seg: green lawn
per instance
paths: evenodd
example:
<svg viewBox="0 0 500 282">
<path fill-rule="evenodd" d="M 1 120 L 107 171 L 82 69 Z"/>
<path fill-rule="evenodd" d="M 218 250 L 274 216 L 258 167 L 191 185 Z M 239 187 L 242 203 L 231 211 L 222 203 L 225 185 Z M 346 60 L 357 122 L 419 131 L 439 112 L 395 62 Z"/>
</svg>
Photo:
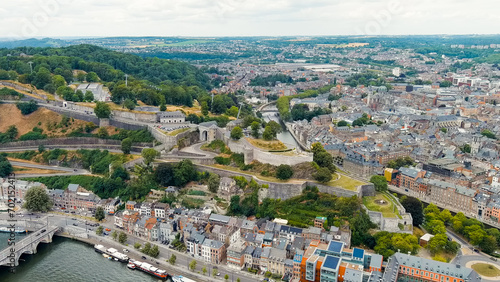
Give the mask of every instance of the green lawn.
<svg viewBox="0 0 500 282">
<path fill-rule="evenodd" d="M 363 203 L 366 207 L 368 210 L 372 211 L 381 212 L 385 218 L 396 218 L 397 216 L 397 208 L 394 207 L 394 203 L 387 196 L 383 194 L 377 193 L 377 195 L 373 197 L 374 196 L 368 197 L 363 197 Z M 377 200 L 383 200 L 387 203 L 383 205 L 380 205 L 375 202 Z"/>
<path fill-rule="evenodd" d="M 344 175 L 336 174 L 333 176 L 335 180 L 329 181 L 326 185 L 338 187 L 341 187 L 347 190 L 355 191 L 357 190 L 357 186 L 365 184 L 365 183 L 346 176 Z M 340 176 L 340 178 L 337 177 Z"/>
<path fill-rule="evenodd" d="M 189 130 L 191 128 L 182 128 L 180 129 L 175 130 L 173 131 L 165 133 L 170 136 L 175 136 L 181 133 Z"/>
<path fill-rule="evenodd" d="M 500 270 L 496 267 L 490 264 L 486 263 L 476 263 L 471 266 L 471 268 L 475 270 L 478 274 L 488 277 L 493 277 L 500 276 Z"/>
</svg>

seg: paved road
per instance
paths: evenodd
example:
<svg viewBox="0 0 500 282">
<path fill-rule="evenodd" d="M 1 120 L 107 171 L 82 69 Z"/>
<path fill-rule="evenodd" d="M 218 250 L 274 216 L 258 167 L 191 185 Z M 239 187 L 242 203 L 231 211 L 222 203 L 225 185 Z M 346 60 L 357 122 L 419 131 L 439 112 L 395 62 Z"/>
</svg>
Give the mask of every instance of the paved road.
<svg viewBox="0 0 500 282">
<path fill-rule="evenodd" d="M 10 161 L 11 165 L 32 168 L 48 170 L 59 171 L 57 172 L 46 174 L 18 174 L 19 177 L 29 177 L 52 176 L 61 176 L 82 175 L 87 175 L 91 174 L 90 172 L 84 169 L 77 169 L 69 168 L 65 167 L 51 166 L 36 164 L 14 161 Z"/>
<path fill-rule="evenodd" d="M 249 282 L 260 281 L 263 277 L 230 268 L 225 265 L 213 265 L 205 262 L 201 259 L 195 258 L 198 262 L 194 273 L 187 267 L 194 258 L 187 254 L 176 251 L 169 248 L 165 245 L 159 244 L 161 242 L 150 242 L 159 246 L 160 254 L 159 258 L 153 260 L 160 263 L 159 267 L 166 270 L 173 275 L 182 275 L 197 281 L 223 281 L 226 274 L 230 277 L 228 281 L 236 282 L 237 278 L 242 282 Z M 40 218 L 36 218 L 37 215 L 31 216 L 31 220 L 35 220 L 41 223 L 71 229 L 72 232 L 81 233 L 87 233 L 94 239 L 96 238 L 104 243 L 108 242 L 108 245 L 117 245 L 116 241 L 113 241 L 110 236 L 99 236 L 95 235 L 95 231 L 96 227 L 90 227 L 85 225 L 85 221 L 70 214 L 66 215 L 52 214 L 41 214 Z M 129 251 L 139 257 L 145 255 L 133 249 L 133 245 L 139 241 L 143 246 L 146 241 L 142 238 L 138 238 L 127 233 L 128 237 L 127 243 L 130 247 L 126 247 Z M 118 233 L 121 229 L 115 228 L 113 216 L 108 216 L 107 221 L 102 223 L 103 227 L 112 229 L 112 231 L 117 230 Z M 177 258 L 175 266 L 171 265 L 165 261 L 170 258 L 171 254 L 175 254 Z M 221 275 L 216 277 L 211 277 L 213 267 L 217 267 Z M 4 220 L 8 219 L 7 213 L 0 213 L 0 220 Z M 25 215 L 17 220 L 30 220 L 30 216 Z M 203 275 L 202 268 L 207 267 L 207 276 Z M 148 257 L 148 262 L 152 264 L 152 258 Z M 76 222 L 77 226 L 72 225 Z"/>
</svg>

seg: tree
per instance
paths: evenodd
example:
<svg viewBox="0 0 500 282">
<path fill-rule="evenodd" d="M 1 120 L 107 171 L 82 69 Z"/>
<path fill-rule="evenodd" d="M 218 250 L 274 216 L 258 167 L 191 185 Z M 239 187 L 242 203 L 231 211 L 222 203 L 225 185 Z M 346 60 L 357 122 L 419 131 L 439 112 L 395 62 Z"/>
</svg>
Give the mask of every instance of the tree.
<svg viewBox="0 0 500 282">
<path fill-rule="evenodd" d="M 136 249 L 140 249 L 141 248 L 141 244 L 138 242 L 137 241 L 134 245 L 135 250 Z"/>
<path fill-rule="evenodd" d="M 99 80 L 99 78 L 95 72 L 88 72 L 86 76 L 86 81 L 89 82 L 98 82 Z"/>
<path fill-rule="evenodd" d="M 51 75 L 50 71 L 46 68 L 44 67 L 40 67 L 34 78 L 33 83 L 38 89 L 43 89 L 45 86 L 46 85 L 51 83 L 52 82 Z"/>
<path fill-rule="evenodd" d="M 266 126 L 262 135 L 263 139 L 269 141 L 275 139 L 276 135 L 275 134 L 270 126 Z"/>
<path fill-rule="evenodd" d="M 11 164 L 4 154 L 0 154 L 0 177 L 6 177 L 12 173 L 13 172 L 13 168 Z"/>
<path fill-rule="evenodd" d="M 370 179 L 370 182 L 374 184 L 375 188 L 376 191 L 381 192 L 387 191 L 388 187 L 387 181 L 384 176 L 377 175 L 373 175 Z"/>
<path fill-rule="evenodd" d="M 273 133 L 274 137 L 276 137 L 276 135 L 282 132 L 282 128 L 281 125 L 276 122 L 272 120 L 267 123 L 267 126 L 271 127 L 271 129 Z"/>
<path fill-rule="evenodd" d="M 159 110 L 164 112 L 168 109 L 167 108 L 165 104 L 161 104 L 159 109 L 161 109 Z"/>
<path fill-rule="evenodd" d="M 228 281 L 229 277 L 228 273 L 227 275 L 226 273 L 224 277 L 225 281 Z"/>
<path fill-rule="evenodd" d="M 241 282 L 241 279 L 239 278 L 237 278 L 236 282 Z"/>
<path fill-rule="evenodd" d="M 441 220 L 435 219 L 433 220 L 428 221 L 430 222 L 426 222 L 426 228 L 430 233 L 435 235 L 438 234 L 445 234 L 446 232 L 446 228 L 444 224 Z"/>
<path fill-rule="evenodd" d="M 124 107 L 130 110 L 134 110 L 136 106 L 136 103 L 130 99 L 128 98 L 126 99 L 125 100 L 123 105 L 126 106 Z"/>
<path fill-rule="evenodd" d="M 257 140 L 260 136 L 260 135 L 259 131 L 261 127 L 261 124 L 257 121 L 253 121 L 251 124 L 251 133 L 252 137 L 256 138 Z"/>
<path fill-rule="evenodd" d="M 238 126 L 234 127 L 231 131 L 230 136 L 233 140 L 238 140 L 242 138 L 243 136 L 243 130 L 239 127 Z"/>
<path fill-rule="evenodd" d="M 96 234 L 100 236 L 102 235 L 104 230 L 103 226 L 99 226 L 96 230 Z"/>
<path fill-rule="evenodd" d="M 488 254 L 492 254 L 498 247 L 496 238 L 493 236 L 487 235 L 486 237 L 485 235 L 479 246 L 482 251 Z"/>
<path fill-rule="evenodd" d="M 440 253 L 444 251 L 447 245 L 448 241 L 448 237 L 443 233 L 439 233 L 441 234 L 437 234 L 429 240 L 427 247 L 433 256 Z"/>
<path fill-rule="evenodd" d="M 220 179 L 219 175 L 211 173 L 208 180 L 208 187 L 209 191 L 213 193 L 217 193 L 220 183 Z"/>
<path fill-rule="evenodd" d="M 213 278 L 214 277 L 216 277 L 218 273 L 218 270 L 214 268 L 212 271 Z"/>
<path fill-rule="evenodd" d="M 113 240 L 115 240 L 116 241 L 118 237 L 118 232 L 117 234 L 116 230 L 114 230 L 111 235 Z"/>
<path fill-rule="evenodd" d="M 132 146 L 132 139 L 130 138 L 126 138 L 122 140 L 121 145 L 121 149 L 124 154 L 130 154 Z"/>
<path fill-rule="evenodd" d="M 318 182 L 325 183 L 329 182 L 332 178 L 332 174 L 328 168 L 324 167 L 322 168 L 321 168 L 313 175 L 314 179 L 318 181 Z"/>
<path fill-rule="evenodd" d="M 452 84 L 452 82 L 448 81 L 444 81 L 440 82 L 440 87 L 445 88 L 450 87 Z"/>
<path fill-rule="evenodd" d="M 142 252 L 145 254 L 149 255 L 151 248 L 151 244 L 148 242 L 147 241 L 144 245 L 144 246 L 141 251 Z"/>
<path fill-rule="evenodd" d="M 151 250 L 150 248 L 149 254 L 151 257 L 156 258 L 158 257 L 160 253 L 159 251 L 159 247 L 156 245 L 152 245 Z"/>
<path fill-rule="evenodd" d="M 447 225 L 451 223 L 452 216 L 449 210 L 445 209 L 441 211 L 439 215 L 439 219 L 442 220 L 445 225 Z"/>
<path fill-rule="evenodd" d="M 401 203 L 407 212 L 409 212 L 412 216 L 413 222 L 413 226 L 417 226 L 416 227 L 420 226 L 423 222 L 424 217 L 423 212 L 423 207 L 422 203 L 419 199 L 412 197 L 405 196 L 401 198 Z"/>
<path fill-rule="evenodd" d="M 128 237 L 127 234 L 122 231 L 122 232 L 119 233 L 118 240 L 121 244 L 123 244 L 127 241 Z"/>
<path fill-rule="evenodd" d="M 43 188 L 36 186 L 38 187 L 33 187 L 29 189 L 26 193 L 25 198 L 25 203 L 24 208 L 32 212 L 47 212 L 52 208 L 53 204 L 50 198 Z"/>
<path fill-rule="evenodd" d="M 197 262 L 196 260 L 192 260 L 189 264 L 189 268 L 192 272 L 193 271 L 196 269 Z"/>
<path fill-rule="evenodd" d="M 97 136 L 100 138 L 105 138 L 109 136 L 107 129 L 104 127 L 100 127 L 97 133 Z"/>
<path fill-rule="evenodd" d="M 440 131 L 446 134 L 448 130 L 446 129 L 448 128 L 441 128 Z"/>
<path fill-rule="evenodd" d="M 486 129 L 482 131 L 481 130 L 481 135 L 486 136 L 488 138 L 492 139 L 496 139 L 496 135 L 494 133 L 487 129 Z"/>
<path fill-rule="evenodd" d="M 471 146 L 468 144 L 464 144 L 463 146 L 459 147 L 462 152 L 465 153 L 471 153 Z"/>
<path fill-rule="evenodd" d="M 33 100 L 28 101 L 30 102 L 20 102 L 16 103 L 17 108 L 21 111 L 22 115 L 28 115 L 36 111 L 38 108 L 37 102 Z"/>
<path fill-rule="evenodd" d="M 145 165 L 149 167 L 151 164 L 155 159 L 155 158 L 159 156 L 159 152 L 152 148 L 146 148 L 142 150 L 141 155 L 143 157 Z"/>
<path fill-rule="evenodd" d="M 94 96 L 92 92 L 90 91 L 86 91 L 84 96 L 84 100 L 88 102 L 92 102 L 94 100 Z"/>
<path fill-rule="evenodd" d="M 205 265 L 202 269 L 203 276 L 204 275 L 206 275 L 207 271 L 207 269 Z"/>
<path fill-rule="evenodd" d="M 176 257 L 175 254 L 172 254 L 168 261 L 171 265 L 175 265 L 176 261 Z"/>
<path fill-rule="evenodd" d="M 111 114 L 111 109 L 109 105 L 103 102 L 97 102 L 95 107 L 94 110 L 95 113 L 98 118 L 104 118 L 102 119 L 109 118 Z"/>
<path fill-rule="evenodd" d="M 95 216 L 94 216 L 98 221 L 102 221 L 105 217 L 104 209 L 101 207 L 97 207 L 95 214 Z"/>
<path fill-rule="evenodd" d="M 52 84 L 56 89 L 61 86 L 66 86 L 66 82 L 63 76 L 59 75 L 54 75 L 52 78 Z"/>
<path fill-rule="evenodd" d="M 227 110 L 226 111 L 226 115 L 236 117 L 238 115 L 238 111 L 239 111 L 238 107 L 234 106 L 233 106 Z"/>
<path fill-rule="evenodd" d="M 204 102 L 201 102 L 201 111 L 204 116 L 208 116 L 209 110 L 209 109 L 208 105 L 206 101 L 202 101 Z"/>
<path fill-rule="evenodd" d="M 282 164 L 276 168 L 276 176 L 277 178 L 282 180 L 286 180 L 292 177 L 294 172 L 291 166 L 283 164 Z"/>
<path fill-rule="evenodd" d="M 342 120 L 337 123 L 337 127 L 344 127 L 349 125 L 347 121 L 343 120 Z"/>
</svg>

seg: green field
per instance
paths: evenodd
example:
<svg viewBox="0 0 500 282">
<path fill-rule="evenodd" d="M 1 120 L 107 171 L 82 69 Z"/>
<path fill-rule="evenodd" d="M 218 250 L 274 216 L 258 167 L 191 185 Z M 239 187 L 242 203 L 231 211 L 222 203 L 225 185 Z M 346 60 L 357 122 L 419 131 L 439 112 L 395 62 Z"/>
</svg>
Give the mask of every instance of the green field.
<svg viewBox="0 0 500 282">
<path fill-rule="evenodd" d="M 373 197 L 374 196 L 368 197 L 370 196 L 364 197 L 363 198 L 363 203 L 366 207 L 368 210 L 372 211 L 381 212 L 385 218 L 396 218 L 397 216 L 397 209 L 391 199 L 385 195 L 383 194 L 377 193 L 377 195 Z M 378 200 L 382 200 L 385 201 L 385 204 L 381 205 L 375 202 Z"/>
<path fill-rule="evenodd" d="M 341 187 L 347 190 L 355 191 L 357 190 L 357 186 L 365 184 L 365 183 L 354 179 L 344 175 L 336 174 L 334 177 L 335 180 L 329 181 L 326 185 L 337 187 Z M 337 177 L 340 176 L 340 178 Z"/>
<path fill-rule="evenodd" d="M 496 267 L 488 263 L 476 263 L 471 266 L 471 268 L 475 270 L 478 274 L 488 277 L 493 277 L 500 276 L 500 270 Z"/>
</svg>

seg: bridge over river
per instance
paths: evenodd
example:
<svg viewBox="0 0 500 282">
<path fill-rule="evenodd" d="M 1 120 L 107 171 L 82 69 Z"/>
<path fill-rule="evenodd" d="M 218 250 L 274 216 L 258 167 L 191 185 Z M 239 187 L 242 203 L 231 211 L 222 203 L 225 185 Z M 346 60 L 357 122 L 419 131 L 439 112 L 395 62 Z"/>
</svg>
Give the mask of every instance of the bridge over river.
<svg viewBox="0 0 500 282">
<path fill-rule="evenodd" d="M 11 266 L 13 267 L 19 265 L 19 259 L 22 254 L 35 254 L 37 251 L 37 247 L 39 243 L 51 243 L 53 236 L 60 228 L 56 226 L 50 226 L 38 224 L 34 225 L 28 226 L 27 230 L 31 229 L 34 230 L 30 235 L 23 237 L 20 241 L 15 240 L 14 234 L 12 235 L 12 239 L 9 239 L 11 245 L 7 247 L 0 252 L 0 266 Z"/>
</svg>

